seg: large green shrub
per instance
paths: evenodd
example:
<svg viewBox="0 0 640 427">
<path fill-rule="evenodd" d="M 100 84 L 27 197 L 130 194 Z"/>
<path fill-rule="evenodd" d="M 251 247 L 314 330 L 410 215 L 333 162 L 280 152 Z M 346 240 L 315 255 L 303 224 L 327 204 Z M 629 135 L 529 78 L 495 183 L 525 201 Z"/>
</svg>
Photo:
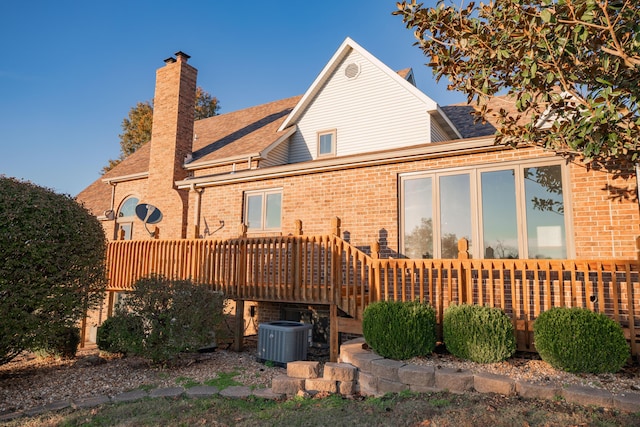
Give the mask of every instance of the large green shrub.
<svg viewBox="0 0 640 427">
<path fill-rule="evenodd" d="M 541 313 L 534 323 L 534 340 L 536 348 L 542 359 L 555 368 L 571 372 L 599 373 L 606 372 L 617 372 L 622 368 L 629 356 L 629 347 L 627 343 L 621 326 L 605 315 L 600 313 L 596 313 L 584 308 L 563 308 L 557 307 Z"/>
<path fill-rule="evenodd" d="M 26 182 L 0 176 L 0 364 L 6 363 L 23 350 L 43 348 L 47 346 L 50 339 L 64 329 L 76 326 L 88 310 L 96 307 L 102 302 L 105 285 L 105 264 L 106 242 L 103 230 L 98 220 L 72 198 Z"/>
<path fill-rule="evenodd" d="M 435 310 L 429 305 L 418 302 L 407 302 L 382 301 L 369 304 L 363 314 L 363 332 L 365 340 L 378 354 L 384 357 L 399 360 L 405 360 L 413 357 L 431 354 L 436 346 L 436 321 Z"/>
<path fill-rule="evenodd" d="M 151 359 L 155 363 L 163 362 L 171 359 L 181 352 L 197 350 L 215 343 L 216 333 L 222 323 L 225 300 L 221 293 L 211 290 L 203 285 L 198 285 L 188 280 L 170 280 L 161 276 L 153 276 L 137 281 L 132 292 L 124 296 L 122 302 L 117 308 L 114 317 L 134 317 L 140 320 L 115 320 L 117 327 L 109 326 L 113 329 L 108 335 L 114 350 L 123 351 L 122 346 L 128 346 L 123 352 L 135 354 Z M 141 321 L 142 327 L 136 324 Z"/>
<path fill-rule="evenodd" d="M 120 311 L 114 316 L 108 318 L 98 327 L 96 337 L 96 343 L 99 349 L 110 353 L 133 354 L 140 353 L 144 334 L 143 322 L 141 317 L 124 311 Z"/>
<path fill-rule="evenodd" d="M 48 336 L 36 347 L 32 349 L 37 353 L 41 353 L 45 355 L 69 359 L 74 358 L 77 352 L 81 338 L 79 327 L 72 326 L 74 327 L 64 327 Z"/>
<path fill-rule="evenodd" d="M 492 363 L 502 361 L 512 356 L 516 349 L 516 344 L 513 325 L 508 316 L 499 308 L 469 305 L 452 305 L 446 309 L 443 318 L 443 340 L 448 351 L 458 357 L 480 363 Z"/>
</svg>

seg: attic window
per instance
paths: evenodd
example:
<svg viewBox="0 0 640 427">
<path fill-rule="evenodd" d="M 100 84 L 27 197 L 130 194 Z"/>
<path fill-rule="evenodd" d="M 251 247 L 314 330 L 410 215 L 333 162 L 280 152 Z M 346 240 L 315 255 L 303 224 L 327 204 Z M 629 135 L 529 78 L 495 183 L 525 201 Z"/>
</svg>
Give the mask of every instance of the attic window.
<svg viewBox="0 0 640 427">
<path fill-rule="evenodd" d="M 345 76 L 349 79 L 355 79 L 360 73 L 360 66 L 356 63 L 351 63 L 346 66 L 345 71 Z"/>
</svg>

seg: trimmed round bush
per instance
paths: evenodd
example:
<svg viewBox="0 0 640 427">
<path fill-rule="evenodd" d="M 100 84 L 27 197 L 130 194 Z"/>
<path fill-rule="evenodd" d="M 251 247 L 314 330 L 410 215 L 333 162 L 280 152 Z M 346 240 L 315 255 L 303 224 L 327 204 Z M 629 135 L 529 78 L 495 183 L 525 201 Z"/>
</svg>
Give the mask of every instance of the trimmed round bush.
<svg viewBox="0 0 640 427">
<path fill-rule="evenodd" d="M 51 338 L 78 324 L 88 311 L 98 307 L 103 301 L 106 284 L 106 241 L 103 228 L 98 219 L 70 196 L 56 193 L 48 189 L 0 175 L 0 279 L 0 364 L 6 363 L 25 350 L 42 350 L 47 347 Z"/>
<path fill-rule="evenodd" d="M 557 307 L 541 313 L 536 320 L 534 326 L 534 339 L 536 348 L 542 359 L 555 368 L 574 373 L 590 373 L 617 372 L 623 367 L 630 355 L 629 348 L 621 326 L 605 315 L 600 313 L 596 313 L 584 308 L 575 307 L 571 308 Z"/>
<path fill-rule="evenodd" d="M 436 321 L 435 310 L 430 305 L 417 302 L 380 301 L 370 304 L 363 313 L 363 333 L 366 341 L 380 356 L 397 360 L 405 360 L 413 357 L 431 354 L 435 348 L 436 342 Z"/>
<path fill-rule="evenodd" d="M 467 305 L 452 305 L 445 310 L 443 318 L 443 340 L 448 351 L 457 357 L 479 363 L 493 363 L 505 360 L 512 356 L 516 349 L 516 343 L 513 325 L 510 319 L 501 309 L 483 306 Z"/>
</svg>

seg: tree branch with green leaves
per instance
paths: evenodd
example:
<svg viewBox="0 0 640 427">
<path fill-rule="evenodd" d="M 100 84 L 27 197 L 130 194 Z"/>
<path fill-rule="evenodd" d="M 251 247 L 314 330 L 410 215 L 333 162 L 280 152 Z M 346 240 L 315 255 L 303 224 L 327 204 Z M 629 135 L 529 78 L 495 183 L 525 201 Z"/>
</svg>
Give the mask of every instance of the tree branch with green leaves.
<svg viewBox="0 0 640 427">
<path fill-rule="evenodd" d="M 413 0 L 398 2 L 394 15 L 401 16 L 406 27 L 413 30 L 419 47 L 428 58 L 436 79 L 448 78 L 448 89 L 464 92 L 469 103 L 477 105 L 478 119 L 492 118 L 497 122 L 496 143 L 515 146 L 525 144 L 551 150 L 571 160 L 580 159 L 593 168 L 607 170 L 617 175 L 630 176 L 640 154 L 640 111 L 638 105 L 640 94 L 640 10 L 634 0 L 493 0 L 486 4 L 448 5 L 442 0 L 434 8 L 427 8 Z M 490 98 L 503 95 L 514 101 L 514 108 L 491 111 Z"/>
</svg>

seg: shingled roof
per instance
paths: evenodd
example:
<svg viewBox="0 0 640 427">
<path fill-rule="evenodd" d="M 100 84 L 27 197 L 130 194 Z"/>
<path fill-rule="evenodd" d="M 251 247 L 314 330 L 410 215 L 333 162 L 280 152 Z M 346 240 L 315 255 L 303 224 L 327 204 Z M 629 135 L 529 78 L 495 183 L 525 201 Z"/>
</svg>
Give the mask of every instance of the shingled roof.
<svg viewBox="0 0 640 427">
<path fill-rule="evenodd" d="M 197 121 L 194 125 L 194 147 L 192 165 L 230 158 L 240 157 L 258 154 L 277 140 L 285 131 L 277 132 L 278 128 L 299 101 L 301 96 L 289 98 Z"/>
<path fill-rule="evenodd" d="M 193 158 L 191 165 L 229 158 L 253 155 L 265 149 L 279 138 L 281 133 L 276 131 L 286 116 L 293 108 L 301 97 L 297 96 L 233 112 L 215 116 L 194 122 L 194 132 L 195 136 Z M 151 144 L 147 143 L 140 148 L 77 195 L 76 199 L 81 202 L 95 215 L 100 216 L 105 211 L 110 209 L 111 189 L 108 180 L 118 181 L 125 177 L 134 176 L 148 172 L 150 151 Z"/>
<path fill-rule="evenodd" d="M 257 155 L 279 139 L 286 131 L 278 131 L 279 127 L 301 99 L 301 96 L 296 96 L 196 121 L 194 125 L 194 145 L 193 158 L 189 164 L 190 168 L 231 159 Z M 136 177 L 148 172 L 149 166 L 150 144 L 145 144 L 115 167 L 78 194 L 77 198 L 95 215 L 101 215 L 110 208 L 111 190 L 108 180 L 118 181 L 132 176 Z M 458 129 L 464 138 L 480 137 L 493 135 L 497 129 L 489 121 L 485 123 L 474 122 L 473 107 L 465 104 L 457 104 L 441 107 Z M 512 106 L 508 99 L 502 97 L 493 99 L 494 111 Z"/>
</svg>

